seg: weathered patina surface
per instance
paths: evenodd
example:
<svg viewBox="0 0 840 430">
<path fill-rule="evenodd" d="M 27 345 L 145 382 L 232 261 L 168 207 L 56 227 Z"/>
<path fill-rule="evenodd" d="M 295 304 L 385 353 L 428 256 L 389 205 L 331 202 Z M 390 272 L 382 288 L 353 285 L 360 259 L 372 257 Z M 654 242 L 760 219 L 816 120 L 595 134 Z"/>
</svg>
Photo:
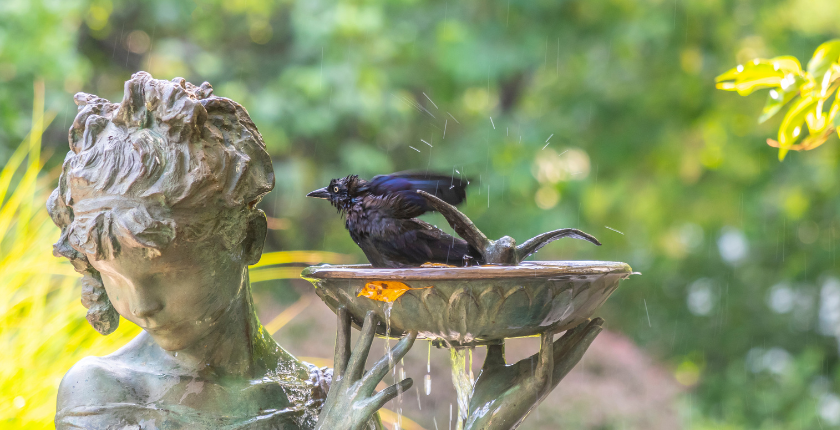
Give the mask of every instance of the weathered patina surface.
<svg viewBox="0 0 840 430">
<path fill-rule="evenodd" d="M 332 371 L 303 363 L 281 348 L 264 329 L 255 315 L 248 279 L 248 266 L 259 261 L 266 233 L 266 215 L 255 206 L 274 185 L 273 168 L 260 134 L 243 107 L 229 99 L 213 96 L 210 84 L 195 86 L 180 78 L 162 82 L 141 71 L 126 82 L 124 99 L 118 104 L 84 93 L 75 95 L 80 110 L 69 132 L 70 147 L 59 182 L 48 203 L 48 210 L 63 233 L 54 247 L 56 255 L 67 257 L 84 277 L 82 302 L 88 309 L 87 319 L 102 335 L 114 331 L 121 316 L 145 329 L 143 333 L 112 355 L 82 359 L 65 375 L 58 393 L 57 428 L 112 429 L 260 429 L 363 428 L 381 405 L 373 404 L 355 417 L 322 408 L 328 397 Z M 392 393 L 384 393 L 379 400 L 387 400 Z M 367 400 L 358 396 L 351 401 Z"/>
</svg>

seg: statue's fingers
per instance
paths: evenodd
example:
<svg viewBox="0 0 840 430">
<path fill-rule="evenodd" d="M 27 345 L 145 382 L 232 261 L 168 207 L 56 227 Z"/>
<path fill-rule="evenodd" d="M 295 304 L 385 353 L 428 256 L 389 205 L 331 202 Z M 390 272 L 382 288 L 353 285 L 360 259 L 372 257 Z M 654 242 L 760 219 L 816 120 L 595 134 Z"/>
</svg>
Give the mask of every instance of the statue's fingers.
<svg viewBox="0 0 840 430">
<path fill-rule="evenodd" d="M 551 331 L 541 334 L 541 340 L 540 351 L 538 352 L 537 363 L 534 376 L 534 382 L 539 386 L 543 388 L 549 386 L 551 381 L 554 368 L 554 356 L 553 333 L 554 332 Z"/>
<path fill-rule="evenodd" d="M 562 338 L 555 343 L 555 361 L 556 361 L 565 354 L 567 350 L 573 347 L 585 336 L 589 329 L 595 326 L 603 326 L 604 320 L 599 317 L 584 322 L 567 332 L 567 334 L 563 336 L 565 339 Z"/>
<path fill-rule="evenodd" d="M 487 346 L 487 354 L 482 368 L 482 372 L 491 370 L 495 368 L 506 366 L 505 357 L 505 345 L 503 340 L 500 343 Z"/>
<path fill-rule="evenodd" d="M 555 357 L 555 363 L 552 378 L 552 386 L 556 385 L 579 362 L 583 355 L 602 329 L 603 320 L 599 317 L 590 322 L 580 334 L 575 343 L 570 345 L 565 349 L 560 357 Z"/>
<path fill-rule="evenodd" d="M 377 361 L 367 374 L 362 377 L 362 393 L 372 393 L 377 385 L 394 366 L 394 365 L 404 357 L 413 344 L 417 336 L 417 331 L 412 331 L 403 337 L 389 352 L 386 356 Z"/>
<path fill-rule="evenodd" d="M 398 383 L 390 386 L 384 389 L 372 397 L 369 405 L 372 409 L 371 414 L 380 409 L 389 401 L 396 397 L 400 393 L 404 392 L 410 388 L 413 384 L 413 380 L 410 378 L 406 378 Z"/>
<path fill-rule="evenodd" d="M 361 378 L 374 336 L 376 326 L 375 315 L 373 311 L 369 311 L 365 317 L 361 335 L 352 351 L 349 362 L 346 368 L 346 376 L 351 381 L 355 381 Z"/>
<path fill-rule="evenodd" d="M 555 362 L 561 357 L 566 354 L 568 350 L 574 347 L 579 343 L 584 336 L 586 336 L 593 327 L 601 327 L 605 321 L 600 318 L 594 318 L 585 322 L 574 328 L 574 331 L 569 333 L 568 337 L 563 344 L 556 343 L 555 348 Z"/>
<path fill-rule="evenodd" d="M 588 319 L 574 327 L 566 331 L 558 340 L 554 342 L 555 360 L 559 359 L 558 358 L 558 353 L 568 347 L 568 345 L 573 344 L 579 336 L 584 330 L 592 321 Z"/>
<path fill-rule="evenodd" d="M 335 347 L 334 364 L 334 377 L 337 381 L 344 375 L 351 353 L 351 330 L 350 317 L 349 313 L 345 307 L 342 306 L 337 309 L 337 331 Z"/>
</svg>

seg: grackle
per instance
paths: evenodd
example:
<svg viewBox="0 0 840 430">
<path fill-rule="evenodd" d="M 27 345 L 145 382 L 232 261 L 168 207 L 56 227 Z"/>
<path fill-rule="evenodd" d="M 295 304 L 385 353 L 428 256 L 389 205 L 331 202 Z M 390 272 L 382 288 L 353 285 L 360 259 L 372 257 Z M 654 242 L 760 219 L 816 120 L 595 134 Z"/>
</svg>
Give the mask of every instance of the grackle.
<svg viewBox="0 0 840 430">
<path fill-rule="evenodd" d="M 427 192 L 450 205 L 457 205 L 466 199 L 465 188 L 469 182 L 456 179 L 446 175 L 405 172 L 399 172 L 388 175 L 378 175 L 368 181 L 354 175 L 332 180 L 328 186 L 308 193 L 308 197 L 327 199 L 345 219 L 345 225 L 355 243 L 362 249 L 372 266 L 393 268 L 418 266 L 427 263 L 459 264 L 463 261 L 473 259 L 480 260 L 481 253 L 461 238 L 453 237 L 434 226 L 415 217 L 435 209 L 417 190 Z"/>
</svg>

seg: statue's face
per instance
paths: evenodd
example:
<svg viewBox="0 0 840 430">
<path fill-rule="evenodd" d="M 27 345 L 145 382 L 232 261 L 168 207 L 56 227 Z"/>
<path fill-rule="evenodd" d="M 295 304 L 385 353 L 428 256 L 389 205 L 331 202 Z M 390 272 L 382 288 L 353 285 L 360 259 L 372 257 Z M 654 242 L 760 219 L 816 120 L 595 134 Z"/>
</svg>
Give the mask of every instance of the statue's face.
<svg viewBox="0 0 840 430">
<path fill-rule="evenodd" d="M 120 315 L 141 327 L 150 334 L 159 346 L 168 351 L 177 351 L 194 345 L 212 331 L 223 315 L 230 312 L 236 297 L 242 292 L 245 265 L 231 258 L 231 252 L 214 243 L 181 241 L 177 238 L 156 257 L 149 258 L 143 249 L 123 247 L 116 258 L 90 262 L 100 273 L 109 298 Z"/>
</svg>

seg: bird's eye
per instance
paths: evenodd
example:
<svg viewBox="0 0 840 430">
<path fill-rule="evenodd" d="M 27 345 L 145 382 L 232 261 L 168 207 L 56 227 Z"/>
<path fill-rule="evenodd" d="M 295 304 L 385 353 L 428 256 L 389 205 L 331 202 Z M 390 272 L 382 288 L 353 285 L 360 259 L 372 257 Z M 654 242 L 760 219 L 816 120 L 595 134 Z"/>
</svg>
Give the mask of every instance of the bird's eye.
<svg viewBox="0 0 840 430">
<path fill-rule="evenodd" d="M 333 191 L 337 193 L 339 191 L 339 187 L 335 186 L 333 189 Z"/>
</svg>

